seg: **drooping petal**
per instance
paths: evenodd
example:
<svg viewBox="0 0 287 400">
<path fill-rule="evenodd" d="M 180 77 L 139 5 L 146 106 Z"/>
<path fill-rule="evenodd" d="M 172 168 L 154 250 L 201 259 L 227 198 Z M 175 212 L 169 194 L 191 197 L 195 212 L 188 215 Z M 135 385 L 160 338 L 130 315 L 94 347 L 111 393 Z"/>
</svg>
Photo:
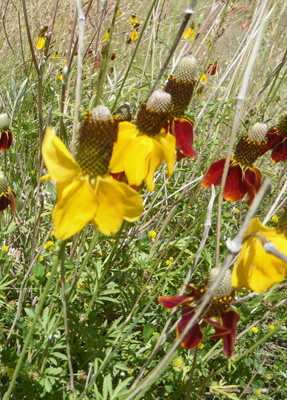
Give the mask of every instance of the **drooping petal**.
<svg viewBox="0 0 287 400">
<path fill-rule="evenodd" d="M 193 130 L 194 122 L 187 118 L 175 118 L 171 121 L 170 126 L 171 132 L 175 135 L 176 139 L 176 145 L 177 149 L 183 156 L 189 157 L 193 158 L 197 158 L 197 154 L 193 148 Z"/>
<path fill-rule="evenodd" d="M 124 121 L 124 122 L 119 123 L 118 130 L 118 138 L 116 143 L 114 144 L 113 151 L 109 166 L 109 170 L 113 173 L 118 173 L 124 171 L 124 163 L 126 152 L 129 156 L 129 146 L 133 141 L 139 134 L 139 132 L 135 125 L 129 122 Z"/>
<path fill-rule="evenodd" d="M 214 186 L 218 186 L 221 183 L 224 166 L 226 158 L 224 158 L 217 161 L 212 164 L 207 172 L 205 177 L 202 183 L 203 188 L 209 187 L 213 184 Z M 233 161 L 230 161 L 230 165 L 231 163 Z"/>
<path fill-rule="evenodd" d="M 287 141 L 285 136 L 282 141 L 273 148 L 271 155 L 271 159 L 276 163 L 280 162 L 281 161 L 286 161 L 287 159 Z"/>
<path fill-rule="evenodd" d="M 4 131 L 0 130 L 0 150 L 6 150 L 8 147 L 8 135 L 6 131 Z"/>
<path fill-rule="evenodd" d="M 154 138 L 162 147 L 162 148 L 164 155 L 164 159 L 166 162 L 168 170 L 168 176 L 170 177 L 172 174 L 174 167 L 176 159 L 175 146 L 176 148 L 176 141 L 174 136 L 170 134 L 165 134 L 167 133 L 163 132 L 155 136 Z"/>
<path fill-rule="evenodd" d="M 43 141 L 42 150 L 43 157 L 47 168 L 52 179 L 59 183 L 68 183 L 72 182 L 74 178 L 80 174 L 81 170 L 80 166 L 78 164 L 70 154 L 68 150 L 62 141 L 56 136 L 52 127 L 48 127 L 45 137 Z"/>
<path fill-rule="evenodd" d="M 77 180 L 66 186 L 62 192 L 61 197 L 54 209 L 52 215 L 57 239 L 65 240 L 82 230 L 86 224 L 92 220 L 97 210 L 98 202 L 90 185 L 86 179 L 81 180 Z"/>
<path fill-rule="evenodd" d="M 203 335 L 200 327 L 198 323 L 195 323 L 195 324 L 187 333 L 183 339 L 181 343 L 182 348 L 192 349 L 196 348 L 200 343 L 202 339 Z M 182 313 L 182 317 L 178 324 L 177 329 L 177 336 L 181 334 L 190 320 L 194 315 L 195 311 L 193 310 L 188 306 L 183 306 Z"/>
<path fill-rule="evenodd" d="M 266 136 L 267 140 L 267 144 L 265 146 L 262 150 L 261 155 L 265 154 L 268 150 L 273 149 L 277 144 L 281 143 L 283 139 L 282 135 L 278 134 L 277 132 L 278 132 L 277 128 L 273 128 L 268 132 Z"/>
<path fill-rule="evenodd" d="M 256 194 L 260 188 L 262 184 L 262 175 L 261 171 L 257 168 L 253 166 L 251 167 L 247 167 L 244 172 L 244 176 L 243 180 L 246 187 L 248 196 L 249 198 L 247 202 L 248 207 L 249 206 L 251 205 Z"/>
<path fill-rule="evenodd" d="M 188 300 L 193 301 L 193 298 L 188 295 L 182 295 L 180 296 L 163 297 L 159 295 L 158 300 L 165 308 L 170 309 L 182 304 L 182 302 Z M 190 308 L 189 309 L 190 311 Z"/>
<path fill-rule="evenodd" d="M 223 194 L 224 199 L 231 202 L 235 202 L 241 200 L 246 194 L 247 190 L 244 184 L 243 179 L 243 173 L 242 168 L 240 164 L 235 164 L 230 166 L 228 172 Z"/>
<path fill-rule="evenodd" d="M 287 240 L 284 234 L 277 233 L 275 228 L 266 227 L 262 225 L 258 218 L 253 218 L 250 223 L 248 228 L 244 236 L 245 240 L 242 245 L 241 252 L 232 273 L 232 285 L 238 290 L 244 287 L 259 293 L 263 292 L 275 284 L 281 282 L 285 277 L 287 269 L 287 263 L 275 256 L 266 252 L 259 238 L 255 237 L 247 237 L 250 235 L 255 234 L 267 241 L 273 243 L 277 249 L 287 255 Z"/>
<path fill-rule="evenodd" d="M 95 227 L 105 235 L 109 235 L 118 231 L 122 223 L 123 219 L 130 222 L 136 221 L 140 216 L 143 210 L 142 201 L 140 195 L 126 184 L 115 180 L 110 176 L 106 175 L 97 177 L 97 182 L 95 191 L 98 204 L 95 215 L 92 221 Z"/>
</svg>

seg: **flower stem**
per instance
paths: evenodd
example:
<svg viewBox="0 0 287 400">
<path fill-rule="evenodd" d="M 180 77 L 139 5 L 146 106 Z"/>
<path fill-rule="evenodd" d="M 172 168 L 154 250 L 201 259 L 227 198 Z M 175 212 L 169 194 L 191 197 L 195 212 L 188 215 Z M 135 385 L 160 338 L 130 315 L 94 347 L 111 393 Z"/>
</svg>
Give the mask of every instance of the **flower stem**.
<svg viewBox="0 0 287 400">
<path fill-rule="evenodd" d="M 23 348 L 20 354 L 13 376 L 8 389 L 4 395 L 3 400 L 8 400 L 13 390 L 14 386 L 25 356 L 28 347 L 36 325 L 42 310 L 49 291 L 50 289 L 59 264 L 61 260 L 62 255 L 64 252 L 66 244 L 66 241 L 62 241 L 59 249 L 57 258 L 54 261 L 51 271 L 51 273 L 46 284 L 42 295 L 37 306 L 34 317 L 31 323 L 30 328 L 26 337 Z"/>
</svg>

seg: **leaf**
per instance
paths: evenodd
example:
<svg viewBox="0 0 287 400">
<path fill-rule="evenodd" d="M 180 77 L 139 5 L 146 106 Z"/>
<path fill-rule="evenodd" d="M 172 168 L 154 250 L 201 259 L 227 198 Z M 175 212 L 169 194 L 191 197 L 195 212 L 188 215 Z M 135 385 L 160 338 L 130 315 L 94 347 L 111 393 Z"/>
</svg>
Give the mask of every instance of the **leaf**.
<svg viewBox="0 0 287 400">
<path fill-rule="evenodd" d="M 143 330 L 143 335 L 145 342 L 147 342 L 155 331 L 155 326 L 149 323 L 150 324 L 146 324 Z"/>
</svg>

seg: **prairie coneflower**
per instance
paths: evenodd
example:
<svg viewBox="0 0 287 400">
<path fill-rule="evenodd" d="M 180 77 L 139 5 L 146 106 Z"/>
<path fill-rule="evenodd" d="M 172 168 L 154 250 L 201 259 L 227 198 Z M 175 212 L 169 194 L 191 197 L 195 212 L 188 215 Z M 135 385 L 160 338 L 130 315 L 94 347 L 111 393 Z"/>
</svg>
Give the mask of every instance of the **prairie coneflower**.
<svg viewBox="0 0 287 400">
<path fill-rule="evenodd" d="M 203 317 L 192 326 L 181 342 L 181 346 L 188 349 L 192 349 L 198 347 L 201 342 L 203 335 L 200 325 L 204 322 L 212 325 L 217 333 L 209 339 L 223 339 L 223 345 L 225 354 L 230 358 L 233 354 L 232 349 L 235 343 L 236 337 L 236 328 L 239 321 L 239 316 L 236 311 L 230 310 L 230 306 L 235 294 L 235 290 L 231 285 L 231 274 L 229 269 L 217 288 Z M 181 334 L 190 320 L 192 319 L 203 297 L 217 277 L 219 272 L 219 268 L 213 268 L 210 273 L 208 278 L 203 282 L 198 289 L 188 284 L 187 286 L 191 293 L 185 295 L 169 297 L 159 297 L 158 300 L 165 308 L 171 309 L 182 304 L 182 317 L 177 326 L 177 336 Z"/>
<path fill-rule="evenodd" d="M 287 275 L 287 263 L 274 255 L 266 252 L 263 245 L 267 242 L 271 242 L 280 251 L 287 256 L 287 213 L 285 210 L 276 227 L 269 227 L 262 225 L 258 218 L 253 218 L 250 223 L 248 228 L 245 233 L 243 239 L 243 243 L 240 254 L 232 273 L 232 283 L 234 287 L 239 290 L 243 287 L 247 289 L 251 289 L 256 292 L 260 293 L 266 290 L 275 284 L 281 282 Z"/>
<path fill-rule="evenodd" d="M 261 154 L 263 154 L 269 150 L 272 150 L 271 155 L 271 159 L 276 163 L 287 160 L 287 116 L 285 116 L 276 127 L 272 129 L 267 132 L 267 144 L 263 149 Z"/>
<path fill-rule="evenodd" d="M 237 145 L 234 156 L 230 161 L 228 172 L 223 194 L 224 199 L 231 202 L 242 200 L 247 193 L 249 197 L 247 204 L 249 207 L 252 202 L 261 185 L 262 174 L 260 170 L 256 167 L 253 164 L 260 155 L 262 150 L 266 143 L 267 124 L 262 123 L 256 123 L 249 129 L 248 133 L 243 135 Z M 212 184 L 216 186 L 221 184 L 222 177 L 225 161 L 225 157 L 213 163 L 207 172 L 202 184 L 203 187 L 211 187 Z"/>
<path fill-rule="evenodd" d="M 108 235 L 116 233 L 124 220 L 134 222 L 139 218 L 143 210 L 142 200 L 137 192 L 124 183 L 116 181 L 110 176 L 106 174 L 111 157 L 114 143 L 117 139 L 118 127 L 118 121 L 111 114 L 107 107 L 99 106 L 86 113 L 84 122 L 80 130 L 79 143 L 76 160 L 72 157 L 62 141 L 54 134 L 54 130 L 49 126 L 44 139 L 42 149 L 43 157 L 49 173 L 40 180 L 44 181 L 52 179 L 57 182 L 58 200 L 52 215 L 55 228 L 55 236 L 59 239 L 65 240 L 83 229 L 86 224 L 90 222 L 102 233 Z"/>
<path fill-rule="evenodd" d="M 168 177 L 172 174 L 175 162 L 175 140 L 174 136 L 166 133 L 164 127 L 168 118 L 171 98 L 170 95 L 162 90 L 156 90 L 150 97 L 147 102 L 142 103 L 135 124 L 128 122 L 119 122 L 118 139 L 114 146 L 113 152 L 109 168 L 112 173 L 124 172 L 130 185 L 140 186 L 145 179 L 149 191 L 154 190 L 153 174 L 166 160 L 168 171 Z"/>
<path fill-rule="evenodd" d="M 0 150 L 5 150 L 9 148 L 12 144 L 13 140 L 13 135 L 11 130 L 9 127 L 10 123 L 8 115 L 5 113 L 0 115 Z"/>
<path fill-rule="evenodd" d="M 9 205 L 11 209 L 11 211 L 15 211 L 16 207 L 16 205 L 15 200 L 16 196 L 15 192 L 11 189 L 8 188 L 7 180 L 6 179 L 2 171 L 0 171 L 0 211 L 4 211 Z"/>
<path fill-rule="evenodd" d="M 176 137 L 177 155 L 177 160 L 187 157 L 196 158 L 197 156 L 195 151 L 193 148 L 193 130 L 194 122 L 188 118 L 184 117 L 184 113 L 189 103 L 192 96 L 195 83 L 196 59 L 190 56 L 182 58 L 175 70 L 173 74 L 169 76 L 165 89 L 166 92 L 170 94 L 172 99 L 171 104 L 171 117 L 169 127 L 170 132 Z"/>
</svg>

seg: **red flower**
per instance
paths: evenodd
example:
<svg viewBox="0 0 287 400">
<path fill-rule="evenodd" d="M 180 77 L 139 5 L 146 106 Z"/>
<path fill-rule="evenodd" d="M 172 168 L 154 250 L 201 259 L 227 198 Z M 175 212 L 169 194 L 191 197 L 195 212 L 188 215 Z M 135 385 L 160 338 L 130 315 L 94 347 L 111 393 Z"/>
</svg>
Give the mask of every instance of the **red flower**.
<svg viewBox="0 0 287 400">
<path fill-rule="evenodd" d="M 233 299 L 235 292 L 231 285 L 231 274 L 228 270 L 216 291 L 209 307 L 201 320 L 197 321 L 189 330 L 181 342 L 181 346 L 188 349 L 196 348 L 202 340 L 203 334 L 200 325 L 202 321 L 212 325 L 215 329 L 215 333 L 210 340 L 223 338 L 223 345 L 225 354 L 230 358 L 233 354 L 232 349 L 236 340 L 236 328 L 239 321 L 239 315 L 234 310 L 228 310 L 230 304 Z M 177 326 L 177 336 L 179 336 L 184 330 L 189 321 L 193 318 L 197 307 L 201 299 L 213 282 L 219 272 L 219 268 L 214 268 L 211 272 L 208 279 L 198 288 L 188 285 L 187 286 L 191 291 L 191 295 L 187 295 L 168 297 L 159 297 L 158 300 L 165 308 L 171 309 L 182 304 L 182 317 Z M 219 322 L 213 319 L 218 318 Z"/>
<path fill-rule="evenodd" d="M 180 161 L 183 157 L 197 158 L 197 154 L 193 148 L 193 130 L 194 122 L 186 117 L 178 118 L 174 117 L 171 121 L 169 125 L 170 132 L 174 135 L 176 139 L 177 157 L 177 161 Z"/>
<path fill-rule="evenodd" d="M 3 151 L 9 148 L 12 144 L 13 140 L 13 136 L 12 132 L 9 127 L 10 122 L 9 121 L 8 115 L 5 113 L 0 115 L 0 150 L 4 150 Z"/>
<path fill-rule="evenodd" d="M 210 63 L 207 68 L 205 73 L 207 73 L 211 75 L 211 76 L 216 74 L 217 70 L 217 61 L 213 62 L 215 63 Z"/>
<path fill-rule="evenodd" d="M 224 199 L 231 202 L 242 200 L 247 193 L 249 198 L 247 204 L 249 207 L 262 184 L 262 173 L 257 167 L 253 166 L 254 161 L 260 156 L 262 150 L 266 143 L 265 137 L 267 129 L 266 124 L 261 123 L 257 123 L 251 127 L 247 135 L 243 135 L 243 136 L 238 143 L 234 156 L 230 161 L 229 167 L 223 194 Z M 213 163 L 207 172 L 202 184 L 203 188 L 210 187 L 212 184 L 216 186 L 220 185 L 222 178 L 225 161 L 225 158 L 224 158 Z"/>
<path fill-rule="evenodd" d="M 14 191 L 12 189 L 8 188 L 7 181 L 1 170 L 0 173 L 0 211 L 4 211 L 9 205 L 11 209 L 13 211 L 15 211 L 16 207 L 16 205 L 15 201 L 16 195 Z"/>
<path fill-rule="evenodd" d="M 262 149 L 262 155 L 269 150 L 272 150 L 271 155 L 271 159 L 276 163 L 282 161 L 286 161 L 287 157 L 287 115 L 279 122 L 278 126 L 268 131 L 267 136 L 267 142 L 266 146 Z"/>
</svg>

